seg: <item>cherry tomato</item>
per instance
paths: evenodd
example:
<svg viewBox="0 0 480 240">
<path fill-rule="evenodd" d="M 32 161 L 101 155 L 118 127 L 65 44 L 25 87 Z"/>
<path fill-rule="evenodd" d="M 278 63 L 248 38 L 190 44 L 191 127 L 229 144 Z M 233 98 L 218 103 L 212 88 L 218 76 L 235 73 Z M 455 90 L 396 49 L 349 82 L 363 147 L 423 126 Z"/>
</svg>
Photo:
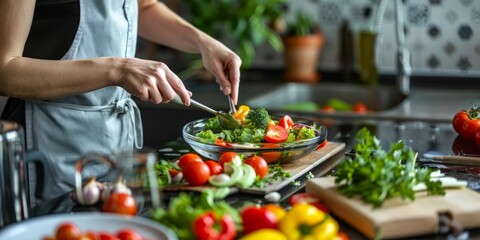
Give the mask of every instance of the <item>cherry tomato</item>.
<svg viewBox="0 0 480 240">
<path fill-rule="evenodd" d="M 104 203 L 101 209 L 105 212 L 115 213 L 129 215 L 136 215 L 137 211 L 136 201 L 132 195 L 125 193 L 112 193 L 107 199 Z"/>
<path fill-rule="evenodd" d="M 288 137 L 288 131 L 284 128 L 278 125 L 272 125 L 267 128 L 264 139 L 268 143 L 278 143 L 285 142 L 285 141 Z"/>
<path fill-rule="evenodd" d="M 198 155 L 194 153 L 189 153 L 182 155 L 179 159 L 178 166 L 182 169 L 183 169 L 192 162 L 203 162 L 203 159 Z"/>
<path fill-rule="evenodd" d="M 368 110 L 365 104 L 360 102 L 355 103 L 352 107 L 352 112 L 359 113 L 367 113 L 368 111 Z"/>
<path fill-rule="evenodd" d="M 275 214 L 271 211 L 266 209 L 253 206 L 249 206 L 242 209 L 240 214 L 243 224 L 244 229 L 244 233 L 247 234 L 254 231 L 259 229 L 266 228 L 276 229 L 278 220 Z"/>
<path fill-rule="evenodd" d="M 239 157 L 237 153 L 233 152 L 226 152 L 221 154 L 218 160 L 218 162 L 223 168 L 225 163 L 230 162 L 236 157 Z"/>
<path fill-rule="evenodd" d="M 255 171 L 257 176 L 261 179 L 265 177 L 268 173 L 268 164 L 264 158 L 260 156 L 254 155 L 244 160 L 244 163 L 249 165 L 253 167 Z"/>
<path fill-rule="evenodd" d="M 327 142 L 327 140 L 325 140 L 321 143 L 320 144 L 317 148 L 317 150 L 322 148 L 326 146 Z"/>
<path fill-rule="evenodd" d="M 138 233 L 137 232 L 130 229 L 122 229 L 117 232 L 116 237 L 120 240 L 142 240 L 142 236 Z"/>
<path fill-rule="evenodd" d="M 74 240 L 80 237 L 81 236 L 81 232 L 79 228 L 74 223 L 68 222 L 63 223 L 57 227 L 55 236 L 57 240 Z"/>
<path fill-rule="evenodd" d="M 101 240 L 101 239 L 100 235 L 96 232 L 92 231 L 87 231 L 83 233 L 79 239 L 76 240 Z"/>
<path fill-rule="evenodd" d="M 480 130 L 480 120 L 478 119 L 471 119 L 465 122 L 464 123 L 462 127 L 463 133 L 463 135 L 461 135 L 467 139 L 472 140 L 476 139 L 475 138 L 475 134 Z"/>
<path fill-rule="evenodd" d="M 217 162 L 212 160 L 208 160 L 204 162 L 206 163 L 210 170 L 210 175 L 217 175 L 223 172 L 223 167 Z"/>
<path fill-rule="evenodd" d="M 210 170 L 208 166 L 205 162 L 201 161 L 203 162 L 192 162 L 186 166 L 183 170 L 184 178 L 191 186 L 198 186 L 206 184 L 210 175 Z"/>
<path fill-rule="evenodd" d="M 117 237 L 110 233 L 106 232 L 100 232 L 99 235 L 100 236 L 100 240 L 120 240 Z"/>
<path fill-rule="evenodd" d="M 463 124 L 470 119 L 467 114 L 466 111 L 460 111 L 455 114 L 453 119 L 452 121 L 452 125 L 454 129 L 458 134 L 463 135 Z"/>
<path fill-rule="evenodd" d="M 324 105 L 321 109 L 321 111 L 329 113 L 334 113 L 336 111 L 335 108 L 331 107 L 333 106 L 328 105 Z"/>
<path fill-rule="evenodd" d="M 294 123 L 290 116 L 289 115 L 285 115 L 279 120 L 278 125 L 283 127 L 288 130 L 289 129 L 292 127 L 293 127 Z"/>
<path fill-rule="evenodd" d="M 226 147 L 227 145 L 227 144 L 223 139 L 219 138 L 217 138 L 215 142 L 215 145 L 223 147 Z"/>
<path fill-rule="evenodd" d="M 314 206 L 319 209 L 326 213 L 329 213 L 329 209 L 323 204 L 320 198 L 314 195 L 307 193 L 299 193 L 292 195 L 289 200 L 290 204 L 292 206 L 298 203 L 307 203 Z"/>
</svg>

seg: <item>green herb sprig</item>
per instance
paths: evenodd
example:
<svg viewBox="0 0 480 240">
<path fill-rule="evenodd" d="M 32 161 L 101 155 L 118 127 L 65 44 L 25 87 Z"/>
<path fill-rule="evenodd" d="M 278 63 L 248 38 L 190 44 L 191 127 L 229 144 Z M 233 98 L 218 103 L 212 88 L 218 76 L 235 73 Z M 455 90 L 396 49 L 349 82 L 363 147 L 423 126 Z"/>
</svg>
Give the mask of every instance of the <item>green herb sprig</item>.
<svg viewBox="0 0 480 240">
<path fill-rule="evenodd" d="M 365 202 L 371 204 L 376 208 L 382 206 L 383 202 L 387 199 L 399 196 L 403 199 L 408 199 L 412 201 L 416 198 L 413 188 L 416 184 L 423 183 L 427 186 L 427 193 L 430 195 L 444 195 L 445 191 L 440 181 L 433 181 L 430 179 L 431 169 L 417 167 L 416 162 L 417 154 L 410 148 L 405 145 L 403 141 L 399 141 L 391 144 L 391 149 L 387 152 L 382 148 L 380 140 L 373 136 L 365 127 L 359 131 L 355 137 L 356 144 L 354 147 L 356 155 L 352 158 L 348 157 L 338 165 L 337 170 L 333 175 L 336 177 L 335 181 L 339 186 L 339 191 L 343 194 L 349 197 L 359 196 Z"/>
<path fill-rule="evenodd" d="M 269 165 L 268 174 L 267 176 L 261 179 L 257 177 L 256 181 L 254 182 L 254 186 L 260 188 L 264 188 L 266 185 L 278 180 L 283 180 L 288 178 L 291 177 L 291 173 L 286 171 L 281 167 L 279 163 L 274 163 Z"/>
</svg>

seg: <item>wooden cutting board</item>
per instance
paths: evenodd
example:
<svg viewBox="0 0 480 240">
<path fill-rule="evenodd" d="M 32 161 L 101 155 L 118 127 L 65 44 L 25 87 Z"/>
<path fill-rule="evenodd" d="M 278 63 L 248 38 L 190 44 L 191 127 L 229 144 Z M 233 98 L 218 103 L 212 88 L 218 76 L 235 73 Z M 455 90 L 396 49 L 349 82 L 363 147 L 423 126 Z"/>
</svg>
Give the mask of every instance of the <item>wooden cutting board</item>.
<svg viewBox="0 0 480 240">
<path fill-rule="evenodd" d="M 345 148 L 345 143 L 335 142 L 328 142 L 325 146 L 295 160 L 285 163 L 281 163 L 281 167 L 292 175 L 288 179 L 280 180 L 273 182 L 262 188 L 258 188 L 254 187 L 245 189 L 240 189 L 233 187 L 230 188 L 230 194 L 238 192 L 242 192 L 263 195 L 273 191 L 277 191 L 291 183 L 298 178 L 303 175 L 341 151 Z M 194 187 L 186 185 L 172 185 L 164 188 L 165 191 L 202 191 L 202 190 L 215 187 L 209 186 L 196 186 Z"/>
<path fill-rule="evenodd" d="M 447 189 L 446 196 L 427 196 L 425 192 L 417 193 L 415 202 L 403 201 L 399 198 L 391 199 L 387 200 L 382 207 L 375 209 L 358 199 L 347 198 L 338 192 L 333 177 L 309 179 L 306 184 L 306 192 L 319 196 L 336 216 L 348 223 L 369 238 L 373 238 L 381 233 L 381 238 L 396 238 L 414 236 L 435 233 L 439 231 L 439 217 L 438 213 L 445 212 L 450 212 L 454 220 L 458 221 L 464 228 L 475 228 L 480 227 L 480 194 L 467 188 Z"/>
</svg>

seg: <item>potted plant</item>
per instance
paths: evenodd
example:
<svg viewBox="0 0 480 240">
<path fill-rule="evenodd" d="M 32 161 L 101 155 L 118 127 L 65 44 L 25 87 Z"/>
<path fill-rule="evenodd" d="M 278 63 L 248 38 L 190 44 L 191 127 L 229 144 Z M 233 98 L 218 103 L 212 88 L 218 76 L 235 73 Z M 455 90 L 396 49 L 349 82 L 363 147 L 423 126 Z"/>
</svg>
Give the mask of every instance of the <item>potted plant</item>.
<svg viewBox="0 0 480 240">
<path fill-rule="evenodd" d="M 255 56 L 255 47 L 260 45 L 267 44 L 278 52 L 282 52 L 283 48 L 281 37 L 278 32 L 274 31 L 271 24 L 272 21 L 279 18 L 283 12 L 283 4 L 287 0 L 245 0 L 241 1 L 235 0 L 213 0 L 209 1 L 199 0 L 180 1 L 181 11 L 190 22 L 198 28 L 215 37 L 232 43 L 235 50 L 242 60 L 242 67 L 246 68 L 250 66 Z M 197 68 L 202 65 L 193 66 L 190 68 Z"/>
<path fill-rule="evenodd" d="M 314 19 L 309 15 L 307 15 L 297 12 L 295 21 L 288 23 L 283 37 L 285 62 L 286 66 L 285 80 L 289 81 L 312 82 L 316 82 L 320 80 L 320 76 L 317 71 L 317 64 L 320 53 L 324 43 L 324 37 L 319 28 L 315 23 Z"/>
</svg>

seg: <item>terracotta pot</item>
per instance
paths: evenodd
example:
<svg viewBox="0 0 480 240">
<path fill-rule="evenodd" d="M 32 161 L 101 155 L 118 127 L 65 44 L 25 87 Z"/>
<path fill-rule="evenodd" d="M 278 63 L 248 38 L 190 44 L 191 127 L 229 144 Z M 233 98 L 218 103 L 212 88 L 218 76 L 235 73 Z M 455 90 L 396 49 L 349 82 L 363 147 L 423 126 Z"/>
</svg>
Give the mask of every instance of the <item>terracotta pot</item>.
<svg viewBox="0 0 480 240">
<path fill-rule="evenodd" d="M 320 76 L 317 71 L 317 64 L 322 47 L 324 43 L 324 38 L 322 34 L 312 34 L 314 35 L 300 36 L 288 36 L 283 39 L 285 48 L 284 53 L 286 68 L 286 72 L 284 76 L 285 80 L 289 81 L 312 82 L 316 82 L 320 80 Z"/>
</svg>

